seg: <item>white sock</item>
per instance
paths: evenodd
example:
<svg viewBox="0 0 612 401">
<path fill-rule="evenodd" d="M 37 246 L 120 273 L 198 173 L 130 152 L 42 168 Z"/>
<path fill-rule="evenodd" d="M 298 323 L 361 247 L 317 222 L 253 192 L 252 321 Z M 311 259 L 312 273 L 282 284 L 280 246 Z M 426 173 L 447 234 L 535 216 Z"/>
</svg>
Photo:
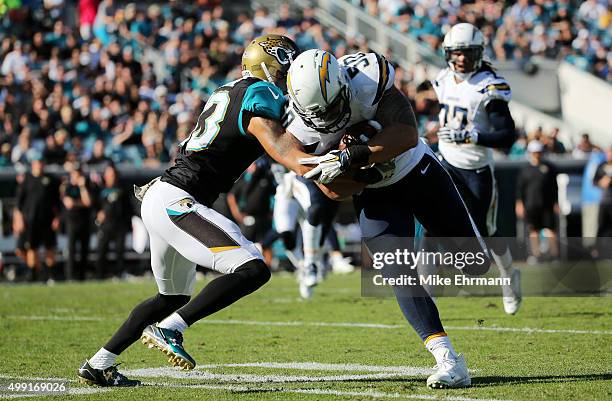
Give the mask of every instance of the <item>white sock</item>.
<svg viewBox="0 0 612 401">
<path fill-rule="evenodd" d="M 311 225 L 307 220 L 302 223 L 302 233 L 304 256 L 304 266 L 308 267 L 310 265 L 317 262 L 317 255 L 320 251 L 320 242 L 322 233 L 322 229 L 321 225 L 315 226 Z"/>
<path fill-rule="evenodd" d="M 454 349 L 448 336 L 445 335 L 431 339 L 432 340 L 427 341 L 426 347 L 432 354 L 436 360 L 436 362 L 440 365 L 443 360 L 452 359 L 457 359 L 457 354 Z"/>
<path fill-rule="evenodd" d="M 158 327 L 167 329 L 176 330 L 182 333 L 187 329 L 188 325 L 178 313 L 174 312 L 157 325 Z"/>
<path fill-rule="evenodd" d="M 512 256 L 508 247 L 507 247 L 505 251 L 502 255 L 498 255 L 494 252 L 491 252 L 494 260 L 500 272 L 500 277 L 511 277 L 513 269 L 512 264 L 513 260 Z"/>
<path fill-rule="evenodd" d="M 112 353 L 104 348 L 101 348 L 93 357 L 89 359 L 89 365 L 95 369 L 99 369 L 103 370 L 113 365 L 118 355 Z"/>
</svg>

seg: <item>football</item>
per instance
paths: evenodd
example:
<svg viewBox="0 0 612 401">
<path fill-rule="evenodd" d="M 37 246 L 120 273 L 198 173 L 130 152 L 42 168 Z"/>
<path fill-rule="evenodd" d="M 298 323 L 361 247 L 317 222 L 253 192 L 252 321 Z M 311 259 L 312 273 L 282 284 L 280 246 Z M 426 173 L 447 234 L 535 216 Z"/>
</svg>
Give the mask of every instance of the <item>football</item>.
<svg viewBox="0 0 612 401">
<path fill-rule="evenodd" d="M 365 143 L 382 130 L 382 125 L 374 120 L 365 120 L 355 124 L 347 128 L 343 137 L 341 138 L 338 149 L 342 150 L 351 145 L 361 143 Z"/>
</svg>

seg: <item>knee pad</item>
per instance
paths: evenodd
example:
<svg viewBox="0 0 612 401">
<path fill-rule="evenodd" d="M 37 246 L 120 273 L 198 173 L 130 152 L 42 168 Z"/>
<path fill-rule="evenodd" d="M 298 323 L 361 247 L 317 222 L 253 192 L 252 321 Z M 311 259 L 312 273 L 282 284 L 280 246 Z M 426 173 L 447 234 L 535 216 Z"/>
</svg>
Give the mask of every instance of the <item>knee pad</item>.
<svg viewBox="0 0 612 401">
<path fill-rule="evenodd" d="M 245 263 L 237 268 L 234 272 L 235 273 L 240 275 L 251 282 L 258 287 L 263 285 L 270 280 L 271 276 L 270 270 L 266 264 L 260 259 L 254 259 Z"/>
</svg>

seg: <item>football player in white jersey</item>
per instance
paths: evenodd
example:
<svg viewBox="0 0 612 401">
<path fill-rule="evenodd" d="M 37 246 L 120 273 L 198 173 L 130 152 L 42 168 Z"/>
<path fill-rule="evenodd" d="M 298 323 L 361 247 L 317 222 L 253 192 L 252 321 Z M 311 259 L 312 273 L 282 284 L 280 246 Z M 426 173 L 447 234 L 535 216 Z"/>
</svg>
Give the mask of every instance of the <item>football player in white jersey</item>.
<svg viewBox="0 0 612 401">
<path fill-rule="evenodd" d="M 439 151 L 443 158 L 442 162 L 452 176 L 482 235 L 492 237 L 496 232 L 498 194 L 493 169 L 492 148 L 509 148 L 515 140 L 515 126 L 508 107 L 512 92 L 506 80 L 495 73 L 488 62 L 483 61 L 484 37 L 476 27 L 468 23 L 456 24 L 446 35 L 443 44 L 449 67 L 441 71 L 433 83 L 440 105 Z M 512 257 L 507 243 L 500 238 L 489 240 L 489 246 L 502 276 L 511 278 L 511 285 L 502 287 L 504 308 L 507 314 L 516 314 L 521 302 L 520 271 L 512 268 Z"/>
<path fill-rule="evenodd" d="M 299 225 L 301 236 L 301 248 L 295 253 L 287 253 L 294 256 L 298 275 L 300 297 L 308 299 L 312 296 L 314 288 L 319 282 L 323 275 L 324 264 L 324 242 L 338 208 L 338 203 L 326 197 L 314 183 L 292 172 L 284 174 L 277 188 L 275 196 L 274 211 L 273 215 L 275 228 L 281 235 L 288 250 L 295 248 L 295 228 Z M 293 243 L 291 247 L 288 243 Z"/>
<path fill-rule="evenodd" d="M 381 56 L 374 53 L 359 53 L 346 56 L 338 60 L 328 52 L 320 50 L 309 50 L 297 57 L 290 67 L 287 79 L 287 89 L 291 101 L 286 117 L 287 129 L 304 145 L 307 152 L 322 156 L 302 160 L 304 164 L 316 166 L 304 177 L 315 179 L 328 197 L 339 198 L 354 195 L 354 202 L 364 240 L 370 253 L 380 250 L 393 251 L 389 246 L 411 247 L 406 238 L 414 237 L 414 217 L 418 219 L 432 236 L 466 239 L 487 257 L 465 268 L 472 274 L 483 274 L 489 267 L 488 252 L 451 178 L 430 149 L 418 137 L 415 117 L 409 102 L 394 85 L 394 68 Z M 436 305 L 421 286 L 409 288 L 393 287 L 400 309 L 436 359 L 437 371 L 428 378 L 427 385 L 432 388 L 466 387 L 472 384 L 464 357 L 456 353 L 441 323 Z M 335 150 L 346 128 L 368 120 L 376 120 L 381 126 L 380 132 L 360 142 L 349 143 L 343 150 Z"/>
</svg>

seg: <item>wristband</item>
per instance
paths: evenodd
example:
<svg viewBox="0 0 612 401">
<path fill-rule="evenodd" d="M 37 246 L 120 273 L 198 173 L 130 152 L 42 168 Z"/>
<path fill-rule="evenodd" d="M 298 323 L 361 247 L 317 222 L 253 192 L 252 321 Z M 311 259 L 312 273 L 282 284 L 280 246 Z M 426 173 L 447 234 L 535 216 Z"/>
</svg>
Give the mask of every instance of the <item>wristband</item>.
<svg viewBox="0 0 612 401">
<path fill-rule="evenodd" d="M 366 166 L 369 162 L 369 158 L 372 153 L 368 145 L 362 144 L 357 145 L 352 145 L 345 149 L 348 154 L 349 160 L 349 167 L 361 167 Z"/>
</svg>

